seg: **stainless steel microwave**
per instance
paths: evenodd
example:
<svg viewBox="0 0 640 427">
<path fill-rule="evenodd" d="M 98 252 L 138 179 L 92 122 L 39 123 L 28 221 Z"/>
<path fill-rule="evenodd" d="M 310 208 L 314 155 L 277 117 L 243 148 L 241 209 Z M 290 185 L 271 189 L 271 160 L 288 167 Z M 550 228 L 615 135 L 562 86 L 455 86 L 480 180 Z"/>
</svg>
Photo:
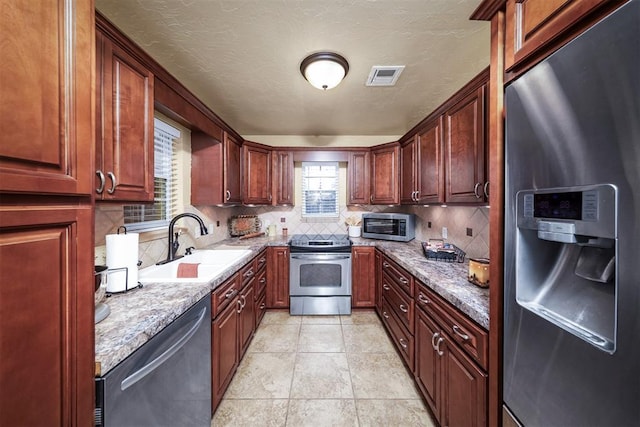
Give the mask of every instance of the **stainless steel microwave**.
<svg viewBox="0 0 640 427">
<path fill-rule="evenodd" d="M 407 242 L 415 238 L 415 217 L 413 214 L 395 213 L 365 213 L 362 217 L 362 236 L 368 238 L 397 241 Z"/>
</svg>

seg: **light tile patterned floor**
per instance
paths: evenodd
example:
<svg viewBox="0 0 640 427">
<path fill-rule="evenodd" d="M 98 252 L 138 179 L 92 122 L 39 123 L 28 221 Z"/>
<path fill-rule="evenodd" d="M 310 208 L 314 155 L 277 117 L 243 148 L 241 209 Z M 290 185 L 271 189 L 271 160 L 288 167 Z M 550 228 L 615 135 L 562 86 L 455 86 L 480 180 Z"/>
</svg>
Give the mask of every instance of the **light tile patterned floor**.
<svg viewBox="0 0 640 427">
<path fill-rule="evenodd" d="M 349 316 L 292 316 L 282 311 L 271 311 L 266 313 L 244 358 L 212 421 L 213 426 L 435 426 L 416 389 L 412 378 L 402 363 L 376 314 L 372 311 L 358 311 Z"/>
</svg>

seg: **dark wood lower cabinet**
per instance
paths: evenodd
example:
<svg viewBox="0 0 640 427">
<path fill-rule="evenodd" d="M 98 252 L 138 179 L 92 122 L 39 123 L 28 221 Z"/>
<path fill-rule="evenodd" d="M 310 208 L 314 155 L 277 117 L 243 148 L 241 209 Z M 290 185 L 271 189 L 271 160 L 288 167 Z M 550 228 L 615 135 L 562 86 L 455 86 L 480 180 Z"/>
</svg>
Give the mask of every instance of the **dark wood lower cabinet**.
<svg viewBox="0 0 640 427">
<path fill-rule="evenodd" d="M 289 308 L 289 250 L 288 246 L 273 246 L 267 248 L 267 274 L 266 297 L 266 304 L 267 308 Z"/>
<path fill-rule="evenodd" d="M 376 310 L 379 316 L 382 316 L 382 300 L 383 296 L 382 287 L 383 263 L 383 255 L 380 250 L 376 249 L 375 252 L 375 288 Z"/>
<path fill-rule="evenodd" d="M 365 308 L 371 308 L 375 306 L 375 258 L 374 260 L 375 248 L 372 246 L 354 246 L 352 249 L 352 307 Z"/>
<path fill-rule="evenodd" d="M 441 426 L 460 426 L 481 427 L 487 425 L 487 374 L 466 355 L 448 334 L 444 333 L 437 325 L 435 321 L 421 309 L 417 309 L 416 322 L 416 344 L 415 377 L 418 387 Z"/>
<path fill-rule="evenodd" d="M 224 393 L 234 375 L 239 362 L 239 355 L 238 336 L 239 326 L 238 299 L 237 297 L 213 320 L 212 327 L 212 413 L 216 409 L 221 400 Z"/>
<path fill-rule="evenodd" d="M 251 341 L 256 326 L 255 321 L 255 316 L 254 285 L 255 279 L 252 280 L 240 293 L 237 304 L 239 317 L 239 337 L 240 351 L 239 358 L 241 359 L 245 353 Z"/>
</svg>

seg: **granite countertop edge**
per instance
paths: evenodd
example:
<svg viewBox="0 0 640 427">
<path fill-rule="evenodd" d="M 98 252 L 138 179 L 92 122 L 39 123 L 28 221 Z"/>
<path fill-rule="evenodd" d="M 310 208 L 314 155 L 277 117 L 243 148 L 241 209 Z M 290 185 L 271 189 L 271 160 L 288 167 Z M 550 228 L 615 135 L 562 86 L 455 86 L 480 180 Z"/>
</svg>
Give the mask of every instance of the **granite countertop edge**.
<svg viewBox="0 0 640 427">
<path fill-rule="evenodd" d="M 112 312 L 105 320 L 95 325 L 95 360 L 100 363 L 100 373 L 104 375 L 191 307 L 214 290 L 268 246 L 282 246 L 288 243 L 288 236 L 260 237 L 244 240 L 230 238 L 202 249 L 229 248 L 241 246 L 252 252 L 231 265 L 219 276 L 208 283 L 153 283 L 125 294 L 114 295 L 105 300 Z M 352 238 L 354 246 L 373 246 L 379 248 L 390 258 L 481 326 L 488 330 L 488 289 L 479 288 L 466 280 L 468 263 L 447 263 L 428 260 L 423 256 L 419 242 L 400 243 L 360 238 Z"/>
</svg>

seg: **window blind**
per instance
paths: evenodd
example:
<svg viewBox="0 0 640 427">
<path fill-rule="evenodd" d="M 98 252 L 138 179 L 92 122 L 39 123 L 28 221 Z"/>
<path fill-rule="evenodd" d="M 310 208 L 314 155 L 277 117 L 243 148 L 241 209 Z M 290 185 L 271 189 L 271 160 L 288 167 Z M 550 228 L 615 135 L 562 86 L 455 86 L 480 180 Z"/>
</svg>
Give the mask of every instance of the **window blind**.
<svg viewBox="0 0 640 427">
<path fill-rule="evenodd" d="M 178 201 L 177 180 L 178 166 L 176 152 L 181 140 L 181 131 L 155 117 L 154 122 L 154 203 L 150 205 L 130 205 L 124 206 L 124 221 L 128 229 L 150 229 L 167 225 L 176 212 L 176 208 Z"/>
<path fill-rule="evenodd" d="M 302 217 L 311 217 L 336 218 L 339 216 L 338 202 L 339 182 L 339 167 L 337 162 L 302 162 Z"/>
</svg>

